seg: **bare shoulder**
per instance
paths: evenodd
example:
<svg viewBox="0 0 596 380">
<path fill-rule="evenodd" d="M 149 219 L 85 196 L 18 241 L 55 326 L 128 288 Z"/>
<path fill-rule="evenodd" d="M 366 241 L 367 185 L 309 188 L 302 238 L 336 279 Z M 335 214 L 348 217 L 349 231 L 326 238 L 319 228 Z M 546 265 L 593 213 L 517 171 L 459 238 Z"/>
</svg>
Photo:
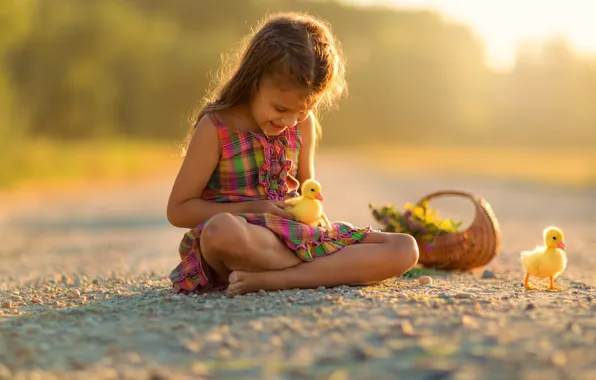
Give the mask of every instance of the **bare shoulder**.
<svg viewBox="0 0 596 380">
<path fill-rule="evenodd" d="M 183 165 L 185 164 L 196 169 L 205 170 L 213 170 L 219 160 L 219 141 L 216 124 L 207 116 L 203 116 L 196 125 L 189 143 Z"/>
<path fill-rule="evenodd" d="M 207 145 L 219 144 L 218 139 L 217 128 L 212 119 L 205 114 L 198 122 L 195 127 L 190 140 L 188 148 L 188 151 L 192 150 L 196 150 L 195 147 L 203 148 Z"/>
</svg>

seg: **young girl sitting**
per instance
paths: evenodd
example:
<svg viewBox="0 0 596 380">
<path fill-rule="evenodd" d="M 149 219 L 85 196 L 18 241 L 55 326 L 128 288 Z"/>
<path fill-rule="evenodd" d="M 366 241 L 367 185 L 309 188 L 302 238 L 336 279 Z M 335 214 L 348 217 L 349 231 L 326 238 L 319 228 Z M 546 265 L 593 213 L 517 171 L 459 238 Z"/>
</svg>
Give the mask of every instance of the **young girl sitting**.
<svg viewBox="0 0 596 380">
<path fill-rule="evenodd" d="M 169 274 L 175 290 L 181 293 L 200 292 L 227 287 L 228 297 L 260 290 L 273 290 L 371 284 L 400 275 L 417 264 L 418 250 L 416 242 L 410 235 L 372 231 L 370 227 L 358 227 L 342 222 L 309 226 L 293 220 L 291 214 L 284 209 L 284 199 L 298 196 L 300 184 L 314 176 L 314 151 L 319 130 L 313 111 L 323 105 L 331 105 L 345 90 L 343 56 L 326 24 L 310 16 L 299 14 L 281 14 L 265 20 L 248 41 L 237 64 L 216 90 L 214 96 L 206 101 L 192 129 L 185 157 L 173 186 L 167 208 L 168 219 L 173 226 L 191 229 L 184 236 L 179 246 L 180 264 Z"/>
</svg>

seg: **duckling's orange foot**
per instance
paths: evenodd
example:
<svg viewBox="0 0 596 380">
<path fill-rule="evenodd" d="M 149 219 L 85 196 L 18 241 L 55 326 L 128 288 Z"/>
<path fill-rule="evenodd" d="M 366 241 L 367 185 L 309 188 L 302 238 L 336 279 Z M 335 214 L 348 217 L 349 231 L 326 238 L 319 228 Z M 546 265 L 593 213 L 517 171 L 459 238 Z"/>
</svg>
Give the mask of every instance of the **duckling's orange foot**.
<svg viewBox="0 0 596 380">
<path fill-rule="evenodd" d="M 529 284 L 529 275 L 526 275 L 524 281 L 524 285 L 527 290 L 534 290 L 535 288 Z"/>
<path fill-rule="evenodd" d="M 557 291 L 562 290 L 561 288 L 557 287 L 554 283 L 554 281 L 552 277 L 550 277 L 550 283 L 548 289 L 552 291 Z"/>
</svg>

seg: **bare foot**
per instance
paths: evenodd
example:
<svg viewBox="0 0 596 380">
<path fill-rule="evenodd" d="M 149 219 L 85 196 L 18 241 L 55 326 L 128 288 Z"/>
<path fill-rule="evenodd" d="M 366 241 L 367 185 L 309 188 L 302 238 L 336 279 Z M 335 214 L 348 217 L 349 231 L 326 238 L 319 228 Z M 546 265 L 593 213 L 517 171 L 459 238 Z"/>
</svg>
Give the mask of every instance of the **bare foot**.
<svg viewBox="0 0 596 380">
<path fill-rule="evenodd" d="M 261 289 L 268 290 L 272 290 L 267 288 L 264 274 L 267 273 L 257 272 L 253 272 L 233 271 L 228 277 L 229 285 L 226 292 L 228 297 L 233 297 L 237 295 L 241 295 L 252 292 L 255 292 Z"/>
</svg>

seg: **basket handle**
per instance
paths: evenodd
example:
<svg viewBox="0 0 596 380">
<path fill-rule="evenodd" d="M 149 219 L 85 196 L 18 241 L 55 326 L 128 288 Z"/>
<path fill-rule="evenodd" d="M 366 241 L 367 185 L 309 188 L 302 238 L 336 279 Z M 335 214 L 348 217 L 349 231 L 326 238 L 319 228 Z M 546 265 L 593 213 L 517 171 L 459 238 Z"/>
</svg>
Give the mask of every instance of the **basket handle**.
<svg viewBox="0 0 596 380">
<path fill-rule="evenodd" d="M 443 191 L 439 191 L 431 193 L 425 196 L 417 202 L 417 205 L 420 206 L 426 201 L 427 203 L 430 199 L 442 196 L 459 196 L 463 197 L 468 198 L 474 202 L 474 203 L 478 203 L 478 198 L 472 194 L 464 191 L 454 190 L 445 190 Z"/>
<path fill-rule="evenodd" d="M 420 199 L 417 203 L 417 206 L 421 206 L 425 214 L 427 211 L 426 207 L 422 203 L 430 201 L 430 199 L 442 196 L 459 196 L 470 199 L 477 207 L 481 205 L 480 199 L 468 192 L 457 190 L 443 190 L 441 191 L 437 191 L 429 194 Z M 465 241 L 469 241 L 468 234 L 468 230 L 457 233 L 457 234 L 462 237 Z M 476 214 L 478 211 L 476 208 Z M 438 236 L 434 237 L 437 238 Z"/>
</svg>

